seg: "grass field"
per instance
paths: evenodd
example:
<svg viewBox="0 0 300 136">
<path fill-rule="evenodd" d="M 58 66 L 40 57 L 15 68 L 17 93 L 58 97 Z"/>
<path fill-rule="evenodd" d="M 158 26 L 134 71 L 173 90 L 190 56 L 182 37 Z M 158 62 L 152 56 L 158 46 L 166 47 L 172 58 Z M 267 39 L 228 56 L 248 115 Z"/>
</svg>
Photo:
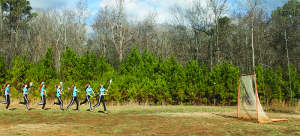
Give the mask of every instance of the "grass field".
<svg viewBox="0 0 300 136">
<path fill-rule="evenodd" d="M 293 113 L 276 113 L 266 112 L 269 117 L 278 119 L 282 118 L 289 119 L 288 121 L 276 122 L 264 124 L 260 124 L 255 120 L 241 120 L 236 117 L 236 107 L 221 107 L 199 106 L 108 106 L 107 109 L 110 114 L 104 114 L 102 105 L 92 112 L 88 111 L 88 105 L 81 106 L 79 112 L 74 111 L 76 103 L 68 111 L 60 111 L 58 106 L 47 106 L 45 111 L 41 110 L 41 106 L 31 106 L 29 111 L 24 110 L 25 106 L 21 105 L 12 105 L 9 110 L 5 110 L 5 105 L 1 103 L 0 108 L 0 135 L 74 135 L 72 136 L 95 135 L 160 135 L 273 135 L 300 135 L 300 116 L 299 112 Z"/>
</svg>

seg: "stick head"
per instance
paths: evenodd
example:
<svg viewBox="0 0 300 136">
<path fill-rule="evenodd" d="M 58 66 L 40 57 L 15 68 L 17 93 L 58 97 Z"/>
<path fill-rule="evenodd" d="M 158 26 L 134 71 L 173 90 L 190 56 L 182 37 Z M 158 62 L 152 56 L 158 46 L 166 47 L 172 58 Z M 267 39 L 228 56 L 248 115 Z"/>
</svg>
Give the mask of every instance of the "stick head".
<svg viewBox="0 0 300 136">
<path fill-rule="evenodd" d="M 70 90 L 70 88 L 67 89 Z"/>
<path fill-rule="evenodd" d="M 33 84 L 33 82 L 30 82 L 30 86 L 34 85 Z"/>
<path fill-rule="evenodd" d="M 110 85 L 113 79 L 110 79 L 109 83 L 110 81 Z"/>
<path fill-rule="evenodd" d="M 60 82 L 60 85 L 63 85 L 63 82 Z"/>
</svg>

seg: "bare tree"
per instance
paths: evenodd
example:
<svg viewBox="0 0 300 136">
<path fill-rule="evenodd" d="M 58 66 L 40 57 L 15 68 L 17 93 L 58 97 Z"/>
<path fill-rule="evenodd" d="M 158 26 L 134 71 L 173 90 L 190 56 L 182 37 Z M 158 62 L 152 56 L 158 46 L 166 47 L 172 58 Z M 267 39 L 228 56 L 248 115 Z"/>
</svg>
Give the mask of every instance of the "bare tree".
<svg viewBox="0 0 300 136">
<path fill-rule="evenodd" d="M 222 15 L 228 11 L 229 7 L 227 1 L 228 0 L 208 0 L 207 2 L 213 13 L 214 17 L 215 31 L 214 30 L 216 39 L 215 45 L 217 49 L 217 63 L 220 63 L 220 49 L 218 44 L 219 40 L 218 38 L 219 32 L 218 21 Z"/>
<path fill-rule="evenodd" d="M 76 15 L 78 19 L 78 22 L 80 23 L 84 22 L 83 23 L 87 20 L 88 16 L 86 15 L 89 15 L 87 0 L 78 0 L 77 5 L 77 9 L 78 11 Z"/>
<path fill-rule="evenodd" d="M 119 60 L 122 61 L 123 59 L 124 54 L 123 54 L 127 44 L 131 36 L 130 35 L 130 29 L 128 29 L 127 22 L 126 12 L 125 5 L 130 1 L 128 0 L 107 0 L 105 4 L 106 5 L 99 10 L 104 11 L 109 14 L 107 16 L 101 15 L 97 15 L 100 16 L 104 16 L 107 21 L 107 25 L 109 25 L 109 29 L 110 31 L 107 36 L 112 43 L 119 56 Z M 96 27 L 94 23 L 94 28 Z M 99 14 L 103 14 L 101 13 L 99 12 Z"/>
<path fill-rule="evenodd" d="M 130 28 L 131 30 L 132 40 L 133 40 L 135 44 L 139 46 L 141 51 L 142 50 L 147 49 L 148 52 L 157 52 L 157 40 L 156 42 L 157 36 L 157 32 L 156 28 L 157 26 L 156 19 L 158 15 L 156 11 L 149 11 L 148 13 L 143 20 L 140 21 L 134 20 L 130 22 L 129 23 Z"/>
<path fill-rule="evenodd" d="M 38 60 L 43 57 L 46 51 L 48 46 L 53 46 L 53 50 L 55 57 L 55 66 L 57 70 L 59 70 L 61 53 L 65 50 L 65 46 L 68 45 L 77 52 L 78 55 L 81 55 L 85 53 L 84 43 L 86 40 L 86 33 L 85 24 L 83 23 L 76 22 L 75 17 L 76 14 L 74 9 L 63 8 L 65 9 L 54 9 L 45 11 L 43 10 L 37 10 L 38 16 L 32 19 L 29 23 L 29 25 L 31 28 L 29 32 L 29 43 L 25 46 L 23 46 L 25 50 L 29 57 L 28 58 L 34 62 L 40 61 Z"/>
<path fill-rule="evenodd" d="M 249 24 L 251 33 L 251 39 L 252 55 L 253 68 L 252 71 L 256 70 L 255 69 L 255 55 L 254 51 L 255 53 L 254 42 L 254 29 L 255 15 L 258 5 L 260 5 L 261 4 L 263 0 L 239 0 L 238 2 L 237 0 L 238 6 L 239 6 L 241 10 L 245 11 L 250 15 L 249 18 L 250 21 L 246 23 Z"/>
<path fill-rule="evenodd" d="M 112 31 L 110 26 L 111 14 L 112 14 L 111 11 L 108 6 L 106 6 L 101 8 L 100 8 L 99 12 L 96 14 L 95 19 L 92 26 L 94 31 L 93 35 L 93 39 L 95 42 L 95 43 L 91 48 L 91 50 L 99 50 L 95 52 L 97 53 L 101 53 L 97 55 L 103 54 L 105 57 L 107 54 L 107 49 L 110 42 L 109 41 L 109 36 L 111 32 Z"/>
<path fill-rule="evenodd" d="M 183 9 L 176 5 L 171 8 L 170 11 L 172 15 L 173 19 L 171 23 L 172 29 L 172 27 L 178 30 L 180 30 L 186 34 L 181 33 L 180 35 L 182 36 L 186 36 L 185 40 L 178 42 L 183 45 L 184 51 L 187 50 L 186 53 L 189 55 L 191 55 L 190 58 L 196 59 L 199 64 L 200 60 L 205 62 L 208 63 L 207 59 L 208 57 L 206 56 L 210 56 L 210 59 L 211 67 L 213 66 L 212 61 L 213 63 L 213 49 L 211 45 L 212 37 L 211 32 L 211 28 L 213 24 L 213 21 L 210 14 L 208 7 L 205 2 L 204 2 L 200 0 L 193 0 L 187 7 L 186 9 Z M 177 38 L 180 39 L 182 38 Z"/>
</svg>

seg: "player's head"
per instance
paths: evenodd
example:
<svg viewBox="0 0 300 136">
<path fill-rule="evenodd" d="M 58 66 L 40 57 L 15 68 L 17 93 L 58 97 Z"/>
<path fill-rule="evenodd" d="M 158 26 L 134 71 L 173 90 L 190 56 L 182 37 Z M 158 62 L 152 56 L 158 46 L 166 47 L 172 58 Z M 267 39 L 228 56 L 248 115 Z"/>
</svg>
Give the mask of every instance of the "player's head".
<svg viewBox="0 0 300 136">
<path fill-rule="evenodd" d="M 70 91 L 71 93 L 74 89 L 75 87 L 76 89 L 76 85 L 74 84 L 73 84 L 70 89 Z"/>
<path fill-rule="evenodd" d="M 44 86 L 44 84 L 41 84 L 39 88 L 39 91 L 41 91 L 41 90 Z"/>
<path fill-rule="evenodd" d="M 11 84 L 7 83 L 3 86 L 3 90 L 5 91 L 6 87 L 9 87 L 10 85 Z"/>
<path fill-rule="evenodd" d="M 55 87 L 56 89 L 60 88 L 60 85 L 58 84 L 57 83 Z"/>
<path fill-rule="evenodd" d="M 88 88 L 90 88 L 90 84 L 86 84 L 85 89 L 86 90 Z"/>
</svg>

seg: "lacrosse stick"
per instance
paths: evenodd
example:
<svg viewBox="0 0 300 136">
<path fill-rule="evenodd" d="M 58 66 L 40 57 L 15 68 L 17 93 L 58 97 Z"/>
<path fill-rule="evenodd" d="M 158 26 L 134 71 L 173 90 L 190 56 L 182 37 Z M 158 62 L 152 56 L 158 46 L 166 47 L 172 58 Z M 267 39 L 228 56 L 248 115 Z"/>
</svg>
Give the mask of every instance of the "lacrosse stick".
<svg viewBox="0 0 300 136">
<path fill-rule="evenodd" d="M 113 79 L 111 78 L 109 82 L 110 82 L 108 89 L 105 91 L 108 91 L 112 82 Z M 104 94 L 104 95 L 108 95 L 106 94 L 108 93 Z"/>
<path fill-rule="evenodd" d="M 61 90 L 62 94 L 64 94 L 63 87 L 63 82 L 60 82 L 61 87 L 62 89 Z"/>
<path fill-rule="evenodd" d="M 109 83 L 110 82 L 108 89 L 105 91 L 108 91 L 110 87 L 111 83 L 113 79 L 110 79 Z M 101 94 L 99 93 L 95 94 L 97 95 Z"/>
<path fill-rule="evenodd" d="M 108 89 L 106 90 L 108 91 L 109 90 L 111 83 L 113 79 L 110 79 L 109 83 L 110 82 Z"/>
<path fill-rule="evenodd" d="M 29 86 L 30 84 L 30 86 L 28 90 L 28 94 L 30 94 L 30 90 L 33 84 L 33 82 L 30 82 Z"/>
</svg>

